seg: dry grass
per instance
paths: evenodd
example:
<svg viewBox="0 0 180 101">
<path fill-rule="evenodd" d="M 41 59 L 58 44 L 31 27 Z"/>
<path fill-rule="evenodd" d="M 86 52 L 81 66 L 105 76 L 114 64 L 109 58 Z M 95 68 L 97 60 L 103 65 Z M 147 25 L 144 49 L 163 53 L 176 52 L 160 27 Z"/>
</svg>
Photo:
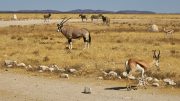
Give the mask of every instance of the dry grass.
<svg viewBox="0 0 180 101">
<path fill-rule="evenodd" d="M 166 15 L 168 16 L 160 15 L 108 15 L 112 18 L 130 18 L 128 19 L 140 18 L 140 20 L 119 22 L 112 23 L 110 27 L 99 24 L 89 23 L 73 23 L 69 23 L 70 25 L 80 27 L 85 27 L 89 29 L 91 33 L 92 37 L 92 43 L 90 49 L 82 50 L 84 45 L 82 40 L 73 40 L 73 49 L 70 53 L 66 48 L 66 40 L 64 36 L 60 33 L 56 32 L 56 24 L 46 25 L 17 26 L 6 27 L 0 30 L 0 39 L 1 43 L 0 48 L 1 49 L 0 56 L 1 54 L 0 61 L 7 59 L 11 59 L 33 65 L 42 65 L 56 64 L 64 68 L 75 68 L 83 71 L 78 75 L 85 76 L 93 76 L 100 75 L 100 70 L 102 69 L 107 71 L 112 70 L 118 71 L 119 75 L 124 68 L 124 62 L 129 58 L 136 58 L 143 59 L 148 61 L 152 61 L 152 50 L 156 49 L 160 49 L 161 51 L 160 67 L 162 71 L 158 73 L 154 72 L 155 66 L 148 74 L 158 78 L 163 78 L 167 77 L 174 78 L 178 79 L 180 76 L 179 71 L 180 73 L 180 61 L 179 63 L 180 55 L 180 33 L 178 30 L 174 33 L 174 37 L 173 44 L 168 39 L 164 39 L 164 33 L 162 32 L 155 33 L 147 32 L 147 27 L 151 21 L 151 20 L 156 21 L 156 19 L 179 19 L 174 23 L 174 20 L 166 20 L 166 23 L 162 20 L 156 22 L 161 28 L 165 25 L 171 23 L 176 26 L 169 26 L 180 30 L 179 20 L 180 19 L 179 15 Z M 41 18 L 41 14 L 32 14 L 29 18 Z M 75 18 L 79 15 L 65 14 L 63 16 L 72 16 Z M 58 18 L 58 13 L 52 17 L 54 18 Z M 149 20 L 149 18 L 155 18 L 153 19 Z M 141 19 L 146 20 L 142 22 Z M 1 17 L 6 15 L 1 15 Z M 21 14 L 17 15 L 20 16 Z"/>
</svg>

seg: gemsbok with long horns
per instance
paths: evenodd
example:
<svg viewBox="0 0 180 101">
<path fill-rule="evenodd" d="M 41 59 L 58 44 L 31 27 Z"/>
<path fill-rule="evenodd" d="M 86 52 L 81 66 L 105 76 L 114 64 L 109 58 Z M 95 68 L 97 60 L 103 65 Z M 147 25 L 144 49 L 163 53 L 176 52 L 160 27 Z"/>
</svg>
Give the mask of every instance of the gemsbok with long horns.
<svg viewBox="0 0 180 101">
<path fill-rule="evenodd" d="M 89 48 L 89 44 L 91 43 L 91 39 L 90 32 L 85 28 L 77 28 L 72 26 L 64 25 L 64 23 L 68 21 L 68 20 L 72 18 L 65 19 L 67 18 L 65 18 L 58 24 L 57 25 L 58 29 L 57 31 L 62 33 L 68 40 L 68 47 L 71 51 L 72 47 L 72 39 L 76 39 L 81 38 L 83 37 L 85 44 L 84 50 L 86 48 Z"/>
<path fill-rule="evenodd" d="M 83 14 L 79 14 L 79 16 L 82 20 L 83 23 L 85 18 L 86 22 L 87 20 L 87 16 Z"/>
<path fill-rule="evenodd" d="M 173 37 L 174 30 L 173 29 L 169 29 L 163 28 L 164 34 L 165 32 L 165 37 L 169 38 L 167 37 L 170 36 L 170 38 L 174 38 Z"/>
<path fill-rule="evenodd" d="M 144 82 L 145 77 L 144 79 L 145 75 L 144 75 L 146 71 L 152 67 L 154 65 L 156 66 L 158 71 L 160 70 L 159 66 L 160 54 L 160 50 L 156 51 L 158 50 L 153 50 L 153 61 L 151 62 L 147 62 L 144 60 L 135 59 L 131 58 L 125 62 L 125 72 L 123 72 L 123 76 L 127 77 L 129 82 L 129 77 L 133 75 L 132 74 L 136 72 L 140 72 L 141 76 L 141 81 L 142 79 Z"/>
<path fill-rule="evenodd" d="M 51 15 L 51 13 L 44 15 L 44 22 L 49 22 Z"/>
</svg>

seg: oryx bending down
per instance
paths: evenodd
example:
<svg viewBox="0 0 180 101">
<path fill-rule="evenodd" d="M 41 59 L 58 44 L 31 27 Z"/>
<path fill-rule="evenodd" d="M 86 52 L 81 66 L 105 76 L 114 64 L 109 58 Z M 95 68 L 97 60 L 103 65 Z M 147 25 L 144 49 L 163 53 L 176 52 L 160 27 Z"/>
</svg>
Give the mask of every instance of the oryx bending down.
<svg viewBox="0 0 180 101">
<path fill-rule="evenodd" d="M 101 17 L 102 17 L 103 24 L 105 24 L 109 26 L 110 24 L 110 18 L 106 17 L 102 15 Z"/>
<path fill-rule="evenodd" d="M 92 15 L 91 18 L 92 23 L 94 19 L 98 19 L 97 20 L 103 15 L 101 14 L 97 14 L 99 15 Z"/>
<path fill-rule="evenodd" d="M 51 16 L 51 13 L 50 13 L 46 15 L 44 15 L 44 22 L 48 22 Z"/>
<path fill-rule="evenodd" d="M 174 30 L 173 29 L 169 29 L 163 28 L 163 30 L 165 33 L 165 37 L 171 36 L 170 37 L 170 38 L 174 38 L 173 37 Z"/>
<path fill-rule="evenodd" d="M 68 48 L 71 49 L 72 49 L 72 39 L 77 39 L 83 37 L 85 44 L 84 50 L 85 48 L 89 48 L 89 43 L 90 45 L 91 39 L 90 33 L 86 28 L 82 28 L 80 29 L 75 27 L 69 26 L 64 26 L 64 23 L 70 19 L 72 18 L 70 18 L 65 20 L 65 17 L 61 22 L 60 24 L 57 24 L 58 30 L 57 31 L 62 33 L 68 40 Z"/>
<path fill-rule="evenodd" d="M 83 23 L 84 20 L 82 19 L 86 19 L 87 22 L 87 16 L 82 14 L 79 14 L 79 17 L 81 17 Z"/>
<path fill-rule="evenodd" d="M 132 58 L 126 61 L 125 64 L 125 72 L 123 72 L 123 75 L 128 78 L 131 76 L 132 76 L 133 73 L 136 72 L 136 71 L 141 73 L 141 79 L 144 80 L 144 73 L 150 68 L 154 65 L 157 67 L 157 70 L 160 70 L 159 65 L 160 53 L 160 49 L 159 51 L 155 50 L 153 50 L 153 61 L 151 62 L 147 62 L 143 60 L 136 59 L 132 59 Z"/>
</svg>

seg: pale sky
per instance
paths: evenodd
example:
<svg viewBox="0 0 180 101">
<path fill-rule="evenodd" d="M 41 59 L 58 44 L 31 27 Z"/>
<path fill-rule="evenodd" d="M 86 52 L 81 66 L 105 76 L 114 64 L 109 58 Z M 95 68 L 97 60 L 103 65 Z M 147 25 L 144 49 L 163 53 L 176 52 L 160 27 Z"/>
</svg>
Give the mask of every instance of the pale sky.
<svg viewBox="0 0 180 101">
<path fill-rule="evenodd" d="M 180 13 L 180 0 L 1 0 L 0 3 L 0 11 L 9 10 L 13 11 L 20 10 L 48 10 L 46 9 L 53 10 L 66 11 L 70 10 L 79 9 L 84 9 L 103 10 L 117 11 L 122 10 L 128 10 L 153 11 L 159 13 Z"/>
</svg>

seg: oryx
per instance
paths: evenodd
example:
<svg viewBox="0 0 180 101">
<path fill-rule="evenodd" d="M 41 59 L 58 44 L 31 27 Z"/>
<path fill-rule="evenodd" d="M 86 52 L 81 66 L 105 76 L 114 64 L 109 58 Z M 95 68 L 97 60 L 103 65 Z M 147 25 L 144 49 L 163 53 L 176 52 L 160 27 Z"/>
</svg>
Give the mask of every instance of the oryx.
<svg viewBox="0 0 180 101">
<path fill-rule="evenodd" d="M 78 28 L 70 26 L 64 25 L 64 23 L 68 21 L 68 20 L 72 18 L 65 19 L 67 18 L 65 18 L 58 24 L 57 25 L 58 29 L 57 31 L 62 33 L 68 40 L 68 48 L 71 49 L 72 49 L 72 39 L 77 39 L 83 37 L 85 44 L 84 50 L 85 48 L 89 48 L 89 43 L 90 45 L 91 39 L 90 32 L 85 28 Z"/>
<path fill-rule="evenodd" d="M 86 19 L 87 22 L 87 16 L 82 14 L 79 14 L 79 17 L 81 17 L 83 23 L 83 19 Z"/>
<path fill-rule="evenodd" d="M 99 19 L 102 15 L 103 14 L 99 14 L 97 15 L 92 15 L 91 18 L 92 23 L 94 19 Z"/>
<path fill-rule="evenodd" d="M 44 15 L 44 22 L 48 22 L 51 16 L 51 13 L 50 13 L 46 15 Z"/>
<path fill-rule="evenodd" d="M 108 25 L 109 27 L 110 23 L 110 18 L 106 17 L 102 15 L 101 15 L 103 23 L 104 24 Z"/>
</svg>

